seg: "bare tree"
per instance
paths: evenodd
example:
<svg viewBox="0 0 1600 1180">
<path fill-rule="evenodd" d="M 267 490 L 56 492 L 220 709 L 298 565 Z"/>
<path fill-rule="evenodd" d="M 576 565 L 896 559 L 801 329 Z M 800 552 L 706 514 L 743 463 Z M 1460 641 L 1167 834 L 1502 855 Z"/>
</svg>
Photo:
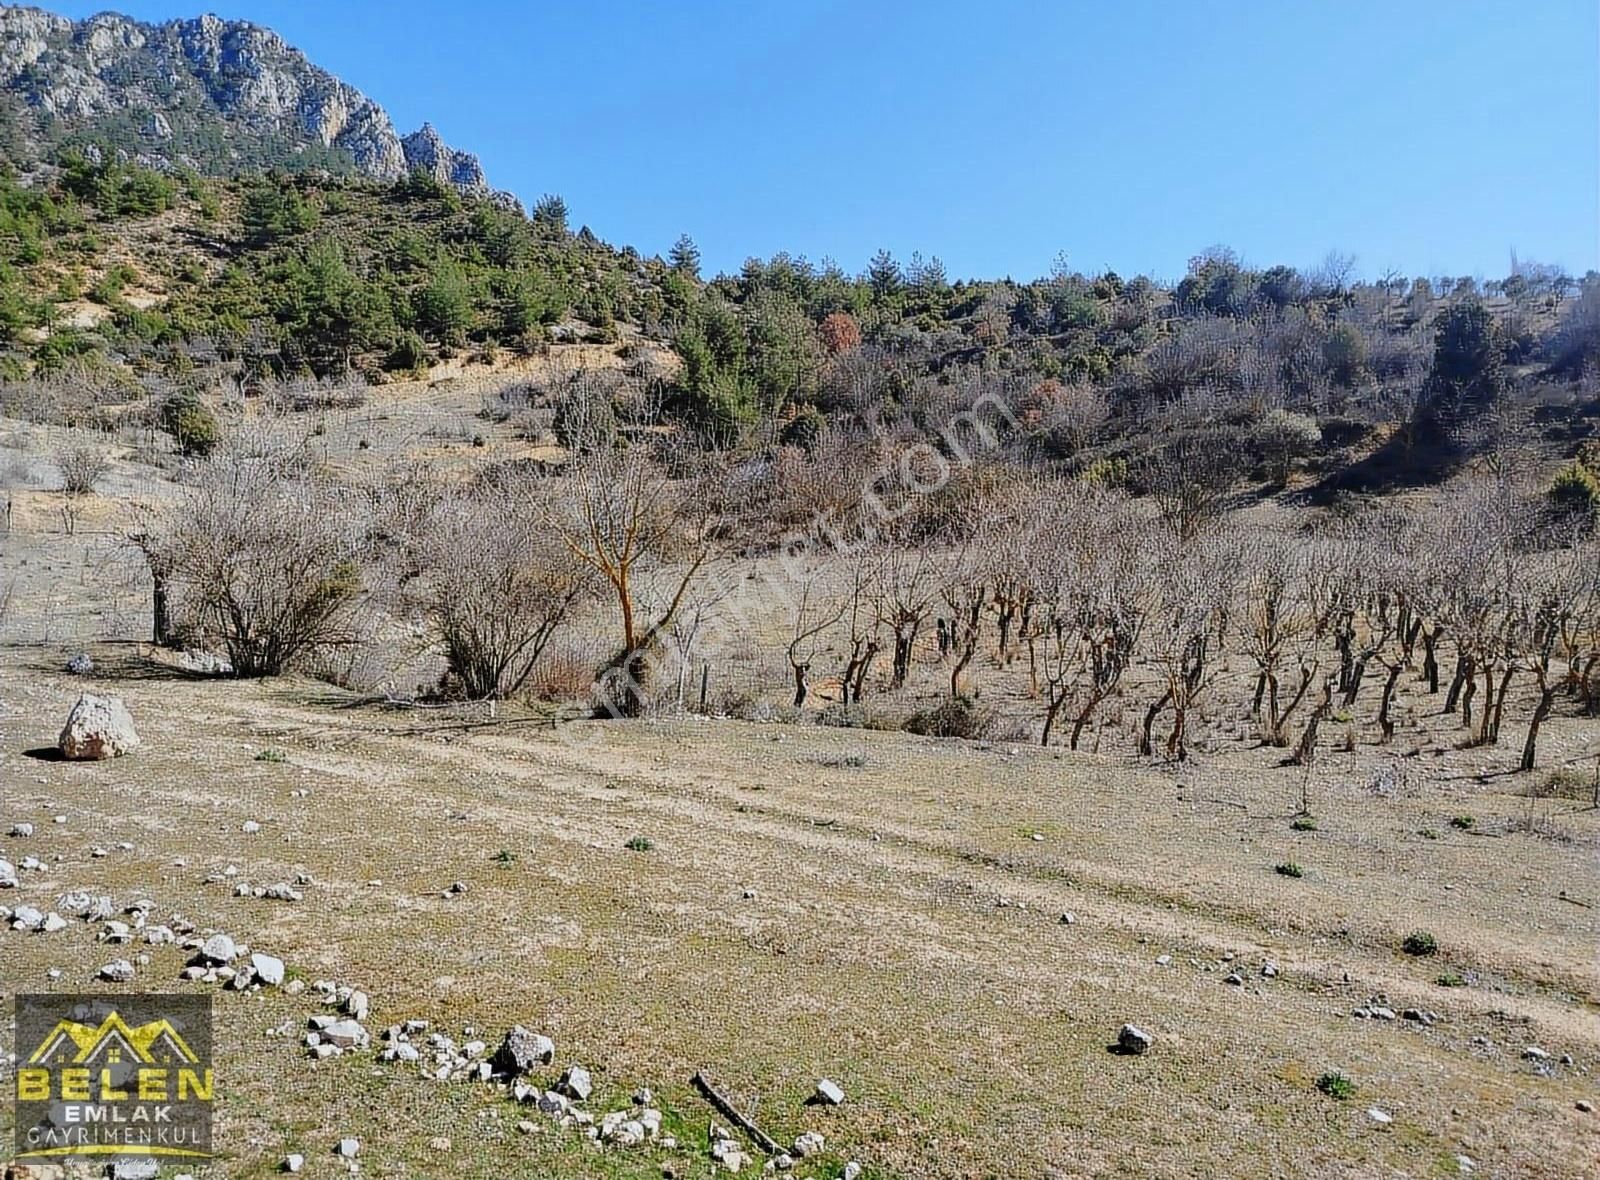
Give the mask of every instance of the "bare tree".
<svg viewBox="0 0 1600 1180">
<path fill-rule="evenodd" d="M 864 547 L 851 561 L 843 618 L 847 626 L 846 642 L 848 646 L 840 682 L 841 702 L 847 705 L 860 702 L 871 666 L 881 651 L 881 622 L 871 600 L 871 593 L 875 580 L 878 555 Z"/>
<path fill-rule="evenodd" d="M 70 496 L 87 495 L 93 491 L 96 483 L 105 475 L 109 465 L 104 455 L 95 447 L 79 444 L 64 447 L 56 452 L 55 462 L 62 475 L 63 491 Z"/>
<path fill-rule="evenodd" d="M 313 648 L 350 641 L 349 616 L 362 587 L 361 559 L 365 534 L 365 503 L 354 491 L 318 475 L 289 457 L 249 457 L 230 450 L 205 463 L 163 521 L 161 535 L 144 540 L 160 554 L 152 565 L 170 571 L 170 581 L 181 586 L 185 608 L 202 634 L 217 638 L 227 651 L 235 673 L 242 676 L 278 675 Z"/>
<path fill-rule="evenodd" d="M 1050 502 L 1053 506 L 1035 535 L 1035 559 L 1041 603 L 1041 660 L 1045 706 L 1041 744 L 1048 745 L 1060 716 L 1066 712 L 1073 723 L 1068 745 L 1075 749 L 1099 705 L 1116 690 L 1132 661 L 1149 607 L 1154 572 L 1142 534 L 1146 524 L 1124 496 L 1085 488 L 1070 494 L 1063 488 Z"/>
<path fill-rule="evenodd" d="M 1241 608 L 1233 618 L 1244 649 L 1258 670 L 1251 707 L 1265 742 L 1274 746 L 1287 745 L 1286 727 L 1313 682 L 1318 666 L 1318 622 L 1311 577 L 1312 561 L 1308 543 L 1263 530 L 1247 540 L 1242 557 L 1243 594 Z M 1282 676 L 1292 667 L 1294 680 L 1285 687 Z"/>
<path fill-rule="evenodd" d="M 794 708 L 805 707 L 811 691 L 810 672 L 823 647 L 822 636 L 841 619 L 849 608 L 848 602 L 836 605 L 827 601 L 820 587 L 820 571 L 811 570 L 803 577 L 800 596 L 794 605 L 790 639 L 785 650 L 795 684 Z"/>
<path fill-rule="evenodd" d="M 425 615 L 443 648 L 450 669 L 468 699 L 506 698 L 516 695 L 527 682 L 543 652 L 572 609 L 592 587 L 593 571 L 541 525 L 537 515 L 517 509 L 539 493 L 530 479 L 510 477 L 472 491 L 446 493 L 429 514 L 419 546 L 424 570 L 419 593 Z"/>
<path fill-rule="evenodd" d="M 881 550 L 876 563 L 870 593 L 878 621 L 887 628 L 892 639 L 892 685 L 898 688 L 904 684 L 908 676 L 917 637 L 940 594 L 941 572 L 939 558 L 926 546 L 910 548 L 891 545 Z"/>
<path fill-rule="evenodd" d="M 539 516 L 574 557 L 592 568 L 608 587 L 616 606 L 621 646 L 601 674 L 604 703 L 622 716 L 638 716 L 646 708 L 661 636 L 713 551 L 704 498 L 697 495 L 685 480 L 674 479 L 650 451 L 649 435 L 612 442 L 607 428 L 609 403 L 606 390 L 578 385 L 566 406 L 562 432 L 573 455 L 567 469 L 540 501 Z M 656 578 L 663 588 L 652 594 Z"/>
<path fill-rule="evenodd" d="M 1164 690 L 1146 712 L 1138 745 L 1141 754 L 1153 754 L 1153 723 L 1169 705 L 1173 712 L 1173 721 L 1166 745 L 1167 756 L 1182 761 L 1187 755 L 1186 738 L 1189 717 L 1217 671 L 1214 653 L 1224 629 L 1240 563 L 1238 540 L 1225 532 L 1214 531 L 1185 540 L 1177 536 L 1166 538 L 1156 559 L 1162 572 L 1157 588 L 1157 599 L 1146 626 L 1151 660 L 1158 674 L 1157 687 Z"/>
</svg>

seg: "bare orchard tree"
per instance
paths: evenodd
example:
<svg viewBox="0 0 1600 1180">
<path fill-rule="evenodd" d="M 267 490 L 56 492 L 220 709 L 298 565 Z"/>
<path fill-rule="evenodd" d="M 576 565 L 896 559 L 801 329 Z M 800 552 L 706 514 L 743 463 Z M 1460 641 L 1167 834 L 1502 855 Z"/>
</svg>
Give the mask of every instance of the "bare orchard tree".
<svg viewBox="0 0 1600 1180">
<path fill-rule="evenodd" d="M 1529 772 L 1535 768 L 1538 734 L 1551 712 L 1564 679 L 1559 669 L 1552 667 L 1558 646 L 1568 643 L 1569 636 L 1595 633 L 1600 623 L 1600 548 L 1592 534 L 1568 528 L 1552 538 L 1552 547 L 1520 564 L 1506 631 L 1516 666 L 1533 677 L 1538 695 L 1530 718 L 1518 768 Z"/>
<path fill-rule="evenodd" d="M 1524 496 L 1506 480 L 1475 478 L 1438 506 L 1429 527 L 1434 559 L 1449 575 L 1443 609 L 1446 627 L 1455 638 L 1458 653 L 1456 671 L 1446 703 L 1447 713 L 1459 703 L 1463 722 L 1474 745 L 1496 744 L 1507 692 L 1516 669 L 1509 625 L 1516 607 L 1522 563 L 1526 557 L 1534 516 Z"/>
<path fill-rule="evenodd" d="M 1182 761 L 1187 755 L 1186 739 L 1189 717 L 1216 673 L 1219 642 L 1235 590 L 1240 561 L 1239 540 L 1228 532 L 1215 529 L 1186 540 L 1176 535 L 1165 537 L 1155 558 L 1161 571 L 1155 601 L 1145 631 L 1161 694 L 1146 712 L 1138 745 L 1140 753 L 1150 756 L 1154 749 L 1152 732 L 1156 720 L 1169 705 L 1174 715 L 1166 746 L 1167 757 Z"/>
<path fill-rule="evenodd" d="M 892 639 L 892 685 L 897 688 L 903 686 L 908 676 L 917 636 L 939 598 L 942 572 L 939 557 L 926 546 L 910 547 L 890 545 L 879 551 L 869 591 L 877 619 L 888 631 Z"/>
<path fill-rule="evenodd" d="M 1313 591 L 1311 550 L 1307 541 L 1261 530 L 1245 540 L 1241 565 L 1243 587 L 1241 608 L 1232 617 L 1243 648 L 1257 669 L 1251 710 L 1266 744 L 1274 746 L 1287 746 L 1286 727 L 1310 689 L 1319 667 L 1318 618 Z"/>
<path fill-rule="evenodd" d="M 1040 645 L 1045 711 L 1040 743 L 1047 746 L 1063 713 L 1072 722 L 1069 746 L 1075 750 L 1099 705 L 1116 690 L 1132 661 L 1149 609 L 1156 571 L 1142 536 L 1148 524 L 1120 493 L 1063 488 L 1053 499 L 1034 537 L 1033 551 L 1039 597 Z"/>
<path fill-rule="evenodd" d="M 961 695 L 965 674 L 977 654 L 982 634 L 982 627 L 993 586 L 994 568 L 994 528 L 982 525 L 961 541 L 942 563 L 940 595 L 949 613 L 946 623 L 950 661 L 949 690 L 953 700 Z"/>
<path fill-rule="evenodd" d="M 843 617 L 851 604 L 831 601 L 822 584 L 823 572 L 818 569 L 808 569 L 802 574 L 800 593 L 793 606 L 789 639 L 785 651 L 794 681 L 795 691 L 792 703 L 796 709 L 806 705 L 811 692 L 810 670 L 826 648 L 825 635 Z"/>
<path fill-rule="evenodd" d="M 521 691 L 549 643 L 576 604 L 594 588 L 595 572 L 544 526 L 528 505 L 540 491 L 528 477 L 508 476 L 471 490 L 454 490 L 443 495 L 428 514 L 418 546 L 423 566 L 417 592 L 425 617 L 443 649 L 450 670 L 468 700 L 509 698 Z"/>
<path fill-rule="evenodd" d="M 847 646 L 840 683 L 840 701 L 846 705 L 861 702 L 870 668 L 882 650 L 881 622 L 872 597 L 879 554 L 864 546 L 850 561 L 842 619 L 846 626 L 845 642 Z"/>
<path fill-rule="evenodd" d="M 142 544 L 158 555 L 151 565 L 165 570 L 181 592 L 183 608 L 202 635 L 218 640 L 227 652 L 236 675 L 275 676 L 317 648 L 351 641 L 349 619 L 364 584 L 361 563 L 367 534 L 366 501 L 353 490 L 311 470 L 293 454 L 254 458 L 227 450 L 201 465 L 159 525 L 159 535 L 147 535 Z"/>
<path fill-rule="evenodd" d="M 620 647 L 601 673 L 602 705 L 622 716 L 638 716 L 646 709 L 662 637 L 713 551 L 705 496 L 697 493 L 692 480 L 673 477 L 652 452 L 648 429 L 633 437 L 611 437 L 608 392 L 577 383 L 564 406 L 562 433 L 572 457 L 564 474 L 551 480 L 534 511 L 573 556 L 590 567 L 604 583 L 616 607 Z"/>
</svg>

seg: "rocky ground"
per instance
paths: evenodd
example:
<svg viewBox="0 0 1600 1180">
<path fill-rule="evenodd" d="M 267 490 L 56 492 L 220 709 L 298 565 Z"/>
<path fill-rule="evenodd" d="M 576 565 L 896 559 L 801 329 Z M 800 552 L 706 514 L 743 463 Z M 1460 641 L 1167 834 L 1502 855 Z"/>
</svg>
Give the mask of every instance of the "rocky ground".
<svg viewBox="0 0 1600 1180">
<path fill-rule="evenodd" d="M 91 645 L 92 672 L 68 673 L 71 650 L 38 644 L 0 650 L 1 877 L 0 991 L 214 991 L 219 1061 L 218 1161 L 196 1175 L 263 1176 L 293 1165 L 308 1175 L 684 1177 L 759 1173 L 772 1158 L 799 1176 L 1592 1176 L 1600 1151 L 1597 815 L 1577 801 L 1522 799 L 1516 781 L 1474 773 L 1457 752 L 1394 762 L 1367 748 L 1323 759 L 1309 786 L 1315 826 L 1292 827 L 1301 781 L 1262 751 L 1234 750 L 1173 772 L 1116 758 L 820 728 L 696 720 L 554 727 L 538 716 L 381 710 L 311 681 L 225 683 L 150 662 L 133 646 Z M 68 711 L 82 690 L 121 696 L 143 740 L 124 758 L 79 764 L 50 755 Z M 775 1151 L 709 1104 L 692 1079 L 700 1071 Z M 1407 936 L 1426 932 L 1435 953 L 1407 954 Z"/>
</svg>

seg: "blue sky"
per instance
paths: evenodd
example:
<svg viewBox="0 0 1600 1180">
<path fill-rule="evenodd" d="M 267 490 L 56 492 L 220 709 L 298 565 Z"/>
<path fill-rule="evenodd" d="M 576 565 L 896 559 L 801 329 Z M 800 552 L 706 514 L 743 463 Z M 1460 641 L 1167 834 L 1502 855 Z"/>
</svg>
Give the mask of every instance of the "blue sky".
<svg viewBox="0 0 1600 1180">
<path fill-rule="evenodd" d="M 878 247 L 940 256 L 952 277 L 1039 276 L 1062 251 L 1075 268 L 1179 277 L 1189 256 L 1214 243 L 1230 244 L 1252 264 L 1314 265 L 1331 248 L 1355 254 L 1361 272 L 1504 275 L 1511 252 L 1580 272 L 1600 266 L 1600 9 L 1594 0 L 1316 0 L 1055 0 L 883 0 L 660 0 L 656 3 L 393 0 L 216 0 L 218 15 L 263 23 L 386 107 L 403 134 L 428 118 L 451 144 L 479 153 L 492 182 L 530 200 L 549 190 L 566 198 L 574 220 L 613 242 L 663 253 L 681 231 L 696 238 L 708 269 L 735 269 L 745 257 L 785 250 L 859 270 Z M 146 20 L 195 15 L 181 0 L 126 0 L 119 9 Z M 105 5 L 61 2 L 45 6 L 78 18 Z"/>
</svg>

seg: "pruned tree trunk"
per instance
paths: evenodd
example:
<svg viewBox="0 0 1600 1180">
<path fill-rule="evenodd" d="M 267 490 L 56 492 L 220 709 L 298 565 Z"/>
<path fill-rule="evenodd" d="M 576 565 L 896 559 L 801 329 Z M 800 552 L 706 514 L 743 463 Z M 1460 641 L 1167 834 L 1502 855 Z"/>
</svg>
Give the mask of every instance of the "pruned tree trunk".
<svg viewBox="0 0 1600 1180">
<path fill-rule="evenodd" d="M 1499 735 L 1510 682 L 1511 682 L 1515 668 L 1507 667 L 1502 675 L 1496 693 L 1494 709 L 1488 716 L 1487 744 L 1498 744 Z"/>
<path fill-rule="evenodd" d="M 1314 758 L 1319 728 L 1322 721 L 1331 711 L 1333 702 L 1334 680 L 1325 681 L 1323 697 L 1312 713 L 1294 754 L 1289 761 L 1292 765 L 1310 766 Z"/>
<path fill-rule="evenodd" d="M 1145 715 L 1137 751 L 1144 756 L 1151 756 L 1153 752 L 1153 744 L 1152 733 L 1154 724 L 1157 718 L 1172 698 L 1172 693 L 1170 689 L 1163 694 L 1161 698 L 1150 706 Z"/>
<path fill-rule="evenodd" d="M 1390 715 L 1392 702 L 1404 664 L 1398 661 L 1390 666 L 1381 700 L 1378 719 L 1384 743 L 1392 740 L 1395 727 Z"/>
<path fill-rule="evenodd" d="M 1522 752 L 1519 768 L 1523 771 L 1531 771 L 1536 767 L 1536 744 L 1540 728 L 1548 717 L 1552 709 L 1555 692 L 1554 686 L 1544 683 L 1541 679 L 1539 700 L 1531 717 Z"/>
<path fill-rule="evenodd" d="M 1455 668 L 1444 708 L 1445 713 L 1456 712 L 1464 687 L 1471 682 L 1473 674 L 1472 660 L 1464 654 L 1458 654 Z"/>
</svg>

